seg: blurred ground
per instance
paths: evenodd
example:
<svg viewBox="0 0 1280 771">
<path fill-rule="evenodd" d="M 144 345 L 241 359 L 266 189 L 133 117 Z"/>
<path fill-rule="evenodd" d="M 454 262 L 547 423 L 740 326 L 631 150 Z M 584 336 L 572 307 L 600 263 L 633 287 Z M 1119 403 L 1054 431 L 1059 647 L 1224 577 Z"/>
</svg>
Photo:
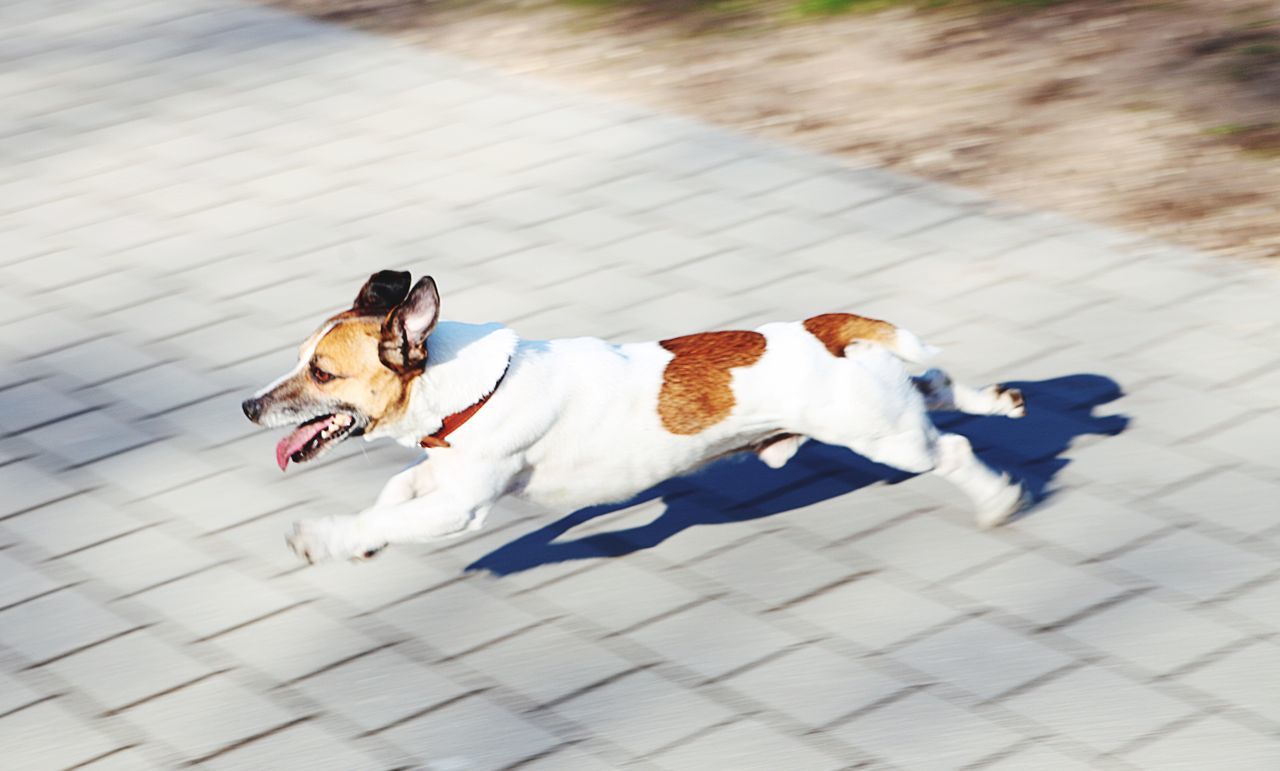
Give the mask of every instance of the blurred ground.
<svg viewBox="0 0 1280 771">
<path fill-rule="evenodd" d="M 402 0 L 277 0 L 281 6 L 492 62 L 508 71 L 532 73 L 806 147 L 986 191 L 1000 197 L 1142 231 L 1188 245 L 1239 255 L 1280 256 L 1280 4 L 1272 0 L 1156 3 L 1091 0 L 935 3 L 869 2 L 887 12 L 797 17 L 793 2 L 564 2 L 553 0 L 422 1 Z"/>
<path fill-rule="evenodd" d="M 1280 766 L 1279 468 L 1280 280 L 1272 266 L 1223 259 L 870 167 L 859 167 L 694 121 L 495 72 L 486 65 L 236 0 L 11 0 L 0 10 L 0 392 L 0 765 L 5 769 L 490 770 L 1048 769 L 1274 769 Z M 294 519 L 361 510 L 412 453 L 391 445 L 350 443 L 322 461 L 279 472 L 271 461 L 277 433 L 257 430 L 240 415 L 240 399 L 286 370 L 318 320 L 349 303 L 369 272 L 393 266 L 436 276 L 447 318 L 504 321 L 529 338 L 590 334 L 631 341 L 848 309 L 894 320 L 945 349 L 942 363 L 959 378 L 1021 382 L 1031 416 L 955 422 L 987 459 L 1057 493 L 1025 520 L 981 534 L 952 489 L 932 478 L 890 484 L 846 454 L 811 446 L 776 474 L 752 462 L 718 466 L 622 511 L 548 512 L 508 503 L 470 539 L 391 549 L 366 564 L 300 565 L 282 540 Z"/>
</svg>

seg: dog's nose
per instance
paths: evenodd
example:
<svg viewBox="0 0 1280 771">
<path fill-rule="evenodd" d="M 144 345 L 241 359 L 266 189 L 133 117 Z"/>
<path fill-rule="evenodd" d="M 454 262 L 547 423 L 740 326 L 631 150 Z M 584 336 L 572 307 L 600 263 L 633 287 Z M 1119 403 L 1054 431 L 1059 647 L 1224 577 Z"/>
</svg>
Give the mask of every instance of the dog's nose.
<svg viewBox="0 0 1280 771">
<path fill-rule="evenodd" d="M 244 413 L 249 420 L 256 423 L 261 415 L 262 409 L 262 403 L 260 399 L 256 398 L 251 398 L 246 400 L 242 404 L 242 408 Z"/>
</svg>

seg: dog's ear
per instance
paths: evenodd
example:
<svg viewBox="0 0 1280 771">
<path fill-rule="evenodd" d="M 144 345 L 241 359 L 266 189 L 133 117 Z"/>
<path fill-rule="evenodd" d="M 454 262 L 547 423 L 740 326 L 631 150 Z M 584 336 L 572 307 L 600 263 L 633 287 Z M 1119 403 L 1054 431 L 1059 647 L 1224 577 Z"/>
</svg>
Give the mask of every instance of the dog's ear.
<svg viewBox="0 0 1280 771">
<path fill-rule="evenodd" d="M 426 340 L 436 324 L 439 316 L 440 298 L 434 280 L 427 275 L 418 281 L 408 295 L 387 317 L 383 322 L 379 347 L 379 357 L 383 364 L 394 371 L 405 374 L 424 369 L 427 357 Z"/>
<path fill-rule="evenodd" d="M 404 271 L 383 270 L 374 273 L 362 287 L 352 306 L 352 310 L 372 315 L 385 315 L 404 300 L 410 289 L 411 273 Z"/>
</svg>

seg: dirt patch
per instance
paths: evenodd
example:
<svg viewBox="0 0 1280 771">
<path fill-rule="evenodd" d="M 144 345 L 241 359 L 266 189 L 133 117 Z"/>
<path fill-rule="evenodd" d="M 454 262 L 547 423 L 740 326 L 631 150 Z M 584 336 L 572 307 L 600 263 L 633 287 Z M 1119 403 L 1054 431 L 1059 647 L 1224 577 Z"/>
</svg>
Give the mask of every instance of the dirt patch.
<svg viewBox="0 0 1280 771">
<path fill-rule="evenodd" d="M 1130 2 L 1095 0 L 968 2 L 929 8 L 887 0 L 871 3 L 885 10 L 817 17 L 796 15 L 794 2 L 555 2 L 551 0 L 479 0 L 457 3 L 416 0 L 275 0 L 274 4 L 489 62 L 509 71 L 534 74 L 833 154 L 986 191 L 995 197 L 1128 228 L 1200 248 L 1246 256 L 1280 255 L 1280 1 Z"/>
</svg>

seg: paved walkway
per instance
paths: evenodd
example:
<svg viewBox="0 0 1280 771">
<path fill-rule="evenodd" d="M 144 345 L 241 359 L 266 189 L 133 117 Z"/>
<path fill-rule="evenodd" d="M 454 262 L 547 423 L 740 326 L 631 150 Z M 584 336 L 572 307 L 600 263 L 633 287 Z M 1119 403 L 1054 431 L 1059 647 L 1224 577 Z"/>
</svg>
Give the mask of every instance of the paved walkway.
<svg viewBox="0 0 1280 771">
<path fill-rule="evenodd" d="M 389 42 L 226 0 L 12 0 L 0 6 L 0 213 L 0 764 L 9 769 L 201 767 L 212 769 L 836 769 L 1272 769 L 1280 767 L 1280 466 L 1275 463 L 1280 382 L 1280 276 L 871 169 L 858 170 L 686 121 L 581 97 Z M 329 462 L 280 474 L 272 463 L 273 436 L 251 430 L 236 403 L 290 364 L 292 349 L 325 312 L 347 303 L 369 271 L 394 265 L 436 275 L 452 318 L 508 321 L 529 337 L 592 333 L 632 340 L 848 308 L 893 319 L 947 348 L 946 364 L 962 377 L 1024 380 L 1033 416 L 1016 425 L 981 419 L 959 425 L 990 458 L 1057 492 L 1036 514 L 994 533 L 975 532 L 953 492 L 925 478 L 889 485 L 840 454 L 812 447 L 782 473 L 746 461 L 664 489 L 665 496 L 619 512 L 572 518 L 510 506 L 479 536 L 433 548 L 396 548 L 368 564 L 300 568 L 281 539 L 293 519 L 360 508 L 406 456 L 397 447 L 352 445 Z"/>
</svg>

